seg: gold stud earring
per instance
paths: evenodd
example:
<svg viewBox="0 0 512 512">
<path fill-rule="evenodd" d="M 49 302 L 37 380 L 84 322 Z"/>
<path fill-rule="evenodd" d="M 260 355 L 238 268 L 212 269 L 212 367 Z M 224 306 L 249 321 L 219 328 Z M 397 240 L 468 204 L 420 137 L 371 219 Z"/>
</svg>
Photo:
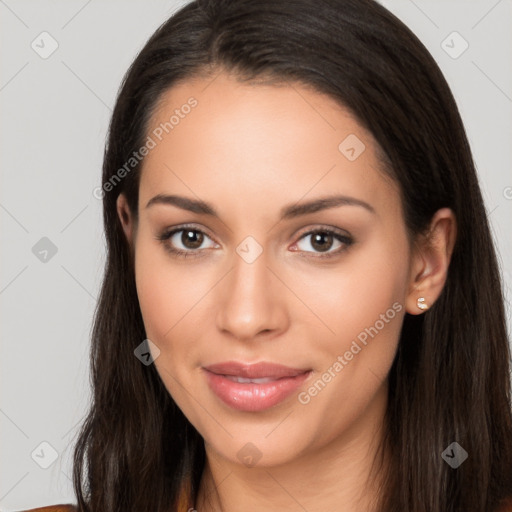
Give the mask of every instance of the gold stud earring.
<svg viewBox="0 0 512 512">
<path fill-rule="evenodd" d="M 419 297 L 417 300 L 417 307 L 421 310 L 426 310 L 430 307 L 425 303 L 425 298 L 423 297 Z"/>
</svg>

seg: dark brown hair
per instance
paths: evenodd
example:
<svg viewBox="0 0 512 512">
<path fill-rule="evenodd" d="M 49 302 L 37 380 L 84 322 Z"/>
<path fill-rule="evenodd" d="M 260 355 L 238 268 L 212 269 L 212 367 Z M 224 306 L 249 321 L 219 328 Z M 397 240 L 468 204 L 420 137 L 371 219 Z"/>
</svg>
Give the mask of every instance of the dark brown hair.
<svg viewBox="0 0 512 512">
<path fill-rule="evenodd" d="M 412 237 L 424 231 L 436 210 L 446 206 L 454 211 L 459 229 L 445 288 L 431 310 L 420 316 L 405 315 L 397 353 L 389 375 L 389 402 L 385 420 L 385 444 L 391 455 L 391 469 L 385 476 L 381 507 L 382 512 L 484 512 L 495 511 L 501 499 L 512 495 L 512 419 L 510 373 L 511 363 L 498 265 L 469 144 L 455 100 L 437 64 L 418 38 L 397 18 L 374 0 L 196 0 L 181 8 L 155 32 L 130 67 L 124 79 L 112 117 L 104 159 L 103 180 L 106 184 L 146 140 L 149 120 L 162 94 L 182 80 L 226 70 L 242 81 L 272 80 L 276 83 L 299 83 L 330 96 L 351 111 L 360 124 L 372 133 L 389 163 L 385 170 L 400 186 L 406 225 Z M 132 353 L 146 336 L 137 297 L 132 256 L 116 212 L 116 198 L 123 191 L 136 218 L 141 167 L 140 163 L 102 197 L 108 258 L 93 327 L 91 353 L 92 402 L 74 451 L 74 484 L 81 512 L 167 512 L 177 509 L 180 489 L 187 484 L 193 505 L 205 459 L 203 439 L 178 408 L 161 381 L 154 365 L 144 366 Z M 455 440 L 470 454 L 464 463 L 454 470 L 440 455 Z"/>
</svg>

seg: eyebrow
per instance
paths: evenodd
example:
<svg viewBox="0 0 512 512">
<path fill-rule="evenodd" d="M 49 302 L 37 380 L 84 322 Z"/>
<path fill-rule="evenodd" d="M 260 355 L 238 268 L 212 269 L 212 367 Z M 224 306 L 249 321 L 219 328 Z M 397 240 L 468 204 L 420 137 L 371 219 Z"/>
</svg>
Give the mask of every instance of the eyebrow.
<svg viewBox="0 0 512 512">
<path fill-rule="evenodd" d="M 339 195 L 318 198 L 304 203 L 287 205 L 281 209 L 280 220 L 286 220 L 300 216 L 332 208 L 343 206 L 358 206 L 363 208 L 374 214 L 376 213 L 374 208 L 366 202 L 349 196 Z M 159 194 L 150 199 L 145 208 L 158 204 L 175 206 L 194 213 L 220 218 L 218 213 L 212 205 L 204 201 L 188 198 L 184 196 Z"/>
</svg>

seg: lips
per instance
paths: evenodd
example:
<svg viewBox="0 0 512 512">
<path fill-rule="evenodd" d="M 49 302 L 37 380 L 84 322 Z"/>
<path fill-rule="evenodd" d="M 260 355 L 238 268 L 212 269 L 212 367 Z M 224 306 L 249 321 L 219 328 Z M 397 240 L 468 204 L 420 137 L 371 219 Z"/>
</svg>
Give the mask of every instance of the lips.
<svg viewBox="0 0 512 512">
<path fill-rule="evenodd" d="M 308 369 L 297 369 L 274 363 L 263 362 L 252 364 L 246 364 L 232 361 L 207 366 L 204 368 L 214 374 L 249 379 L 262 379 L 266 378 L 272 380 L 277 380 L 286 377 L 295 377 L 310 370 Z"/>
<path fill-rule="evenodd" d="M 230 361 L 203 367 L 209 387 L 223 402 L 233 408 L 238 410 L 255 412 L 270 408 L 289 397 L 297 388 L 301 386 L 311 373 L 312 369 L 293 368 L 274 363 L 262 362 L 254 364 L 247 364 Z"/>
</svg>

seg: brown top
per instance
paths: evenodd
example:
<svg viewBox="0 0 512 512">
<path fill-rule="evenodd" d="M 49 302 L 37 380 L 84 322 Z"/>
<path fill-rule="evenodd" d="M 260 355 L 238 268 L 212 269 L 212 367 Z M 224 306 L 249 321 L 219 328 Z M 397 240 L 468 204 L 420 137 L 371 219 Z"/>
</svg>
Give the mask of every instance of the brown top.
<svg viewBox="0 0 512 512">
<path fill-rule="evenodd" d="M 19 511 L 22 512 L 77 512 L 78 510 L 75 505 L 67 504 L 62 504 L 58 505 L 54 505 L 37 508 L 24 511 Z"/>
</svg>

